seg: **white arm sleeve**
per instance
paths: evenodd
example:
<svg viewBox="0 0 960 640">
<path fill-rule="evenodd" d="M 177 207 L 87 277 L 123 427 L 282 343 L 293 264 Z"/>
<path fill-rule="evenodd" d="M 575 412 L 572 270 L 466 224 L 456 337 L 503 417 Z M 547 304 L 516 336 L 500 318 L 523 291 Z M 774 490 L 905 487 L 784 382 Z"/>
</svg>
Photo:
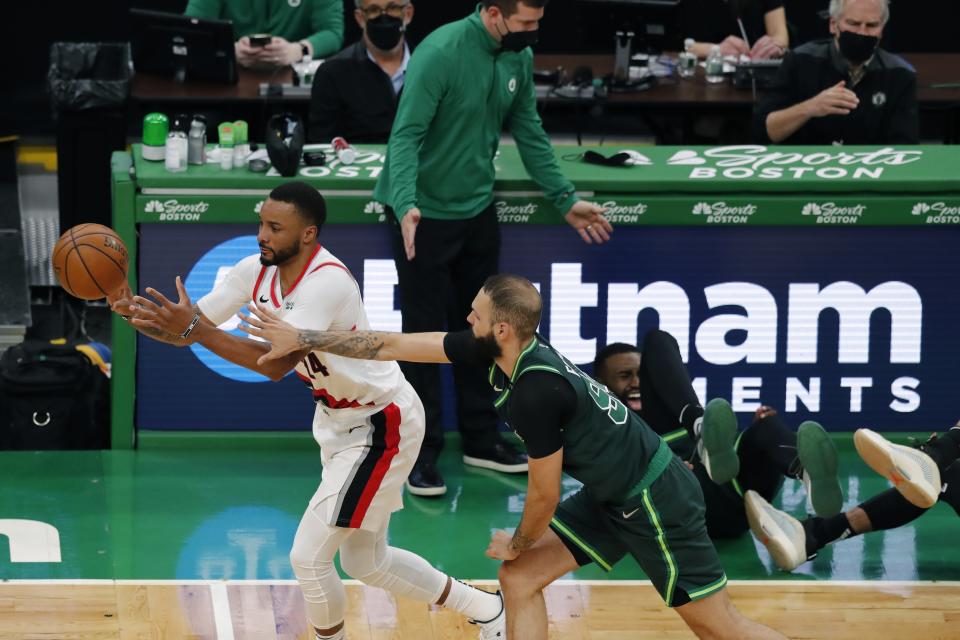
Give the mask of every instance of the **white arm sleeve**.
<svg viewBox="0 0 960 640">
<path fill-rule="evenodd" d="M 230 269 L 225 278 L 214 286 L 213 290 L 202 297 L 196 303 L 201 313 L 217 326 L 221 325 L 232 317 L 245 305 L 251 301 L 254 286 L 261 269 L 258 254 L 243 259 Z"/>
<path fill-rule="evenodd" d="M 299 329 L 324 331 L 329 330 L 351 330 L 357 322 L 355 309 L 359 309 L 360 294 L 352 277 L 344 269 L 330 266 L 321 269 L 299 285 L 304 289 L 297 292 L 295 307 L 283 316 L 284 321 Z"/>
</svg>

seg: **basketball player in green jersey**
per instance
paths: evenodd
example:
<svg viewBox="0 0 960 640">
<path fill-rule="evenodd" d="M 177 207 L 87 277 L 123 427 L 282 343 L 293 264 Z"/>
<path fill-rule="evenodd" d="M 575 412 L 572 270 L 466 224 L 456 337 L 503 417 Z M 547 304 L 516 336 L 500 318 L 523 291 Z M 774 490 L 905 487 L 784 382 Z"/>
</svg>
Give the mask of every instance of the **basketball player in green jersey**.
<svg viewBox="0 0 960 640">
<path fill-rule="evenodd" d="M 491 558 L 503 560 L 499 575 L 506 603 L 509 638 L 528 640 L 547 639 L 547 615 L 542 590 L 557 578 L 590 561 L 608 570 L 628 552 L 648 575 L 667 605 L 673 607 L 699 637 L 741 639 L 785 638 L 781 634 L 748 619 L 734 607 L 725 588 L 727 580 L 705 526 L 703 495 L 694 475 L 657 434 L 604 387 L 585 374 L 534 333 L 540 321 L 542 303 L 538 292 L 526 278 L 499 274 L 488 279 L 474 300 L 468 320 L 472 329 L 456 333 L 325 332 L 297 330 L 262 307 L 252 307 L 246 332 L 270 341 L 272 348 L 264 360 L 306 348 L 362 359 L 472 363 L 489 367 L 489 381 L 498 395 L 495 405 L 503 419 L 526 442 L 529 458 L 528 490 L 522 519 L 512 536 L 504 531 L 494 532 L 486 553 Z M 581 491 L 560 502 L 562 470 L 584 484 Z"/>
</svg>

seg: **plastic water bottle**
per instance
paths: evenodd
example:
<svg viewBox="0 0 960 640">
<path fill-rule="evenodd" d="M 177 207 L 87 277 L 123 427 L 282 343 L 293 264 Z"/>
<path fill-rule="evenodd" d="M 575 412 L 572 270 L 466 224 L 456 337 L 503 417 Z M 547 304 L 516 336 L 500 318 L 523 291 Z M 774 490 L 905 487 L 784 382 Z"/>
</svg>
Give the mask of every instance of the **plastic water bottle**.
<svg viewBox="0 0 960 640">
<path fill-rule="evenodd" d="M 694 77 L 696 72 L 697 58 L 696 54 L 692 50 L 695 42 L 691 37 L 684 40 L 684 51 L 679 54 L 678 61 L 678 73 L 681 78 L 690 78 Z"/>
<path fill-rule="evenodd" d="M 194 116 L 188 135 L 188 163 L 195 165 L 204 165 L 206 161 L 206 120 L 201 116 Z"/>
<path fill-rule="evenodd" d="M 188 158 L 188 146 L 187 129 L 188 125 L 185 116 L 177 116 L 170 128 L 167 138 L 165 148 L 165 167 L 168 172 L 181 172 L 187 170 Z"/>
<path fill-rule="evenodd" d="M 706 61 L 706 81 L 709 83 L 719 83 L 723 81 L 723 68 L 724 64 L 719 45 L 714 45 L 711 49 L 708 57 Z"/>
</svg>

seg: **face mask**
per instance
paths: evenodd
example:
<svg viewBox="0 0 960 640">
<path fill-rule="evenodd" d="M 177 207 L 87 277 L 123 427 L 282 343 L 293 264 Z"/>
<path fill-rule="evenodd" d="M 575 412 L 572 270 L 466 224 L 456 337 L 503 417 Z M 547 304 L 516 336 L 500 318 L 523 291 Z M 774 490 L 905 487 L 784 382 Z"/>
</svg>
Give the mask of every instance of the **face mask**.
<svg viewBox="0 0 960 640">
<path fill-rule="evenodd" d="M 366 31 L 367 35 L 374 47 L 382 51 L 392 51 L 399 43 L 405 31 L 405 26 L 402 19 L 390 16 L 386 14 L 384 14 L 373 20 L 367 20 L 366 25 Z"/>
<path fill-rule="evenodd" d="M 624 166 L 631 158 L 630 154 L 623 152 L 617 153 L 612 156 L 608 157 L 593 151 L 587 150 L 583 155 L 583 160 L 588 163 L 606 166 Z"/>
<path fill-rule="evenodd" d="M 501 44 L 503 51 L 519 52 L 528 47 L 533 47 L 538 41 L 538 34 L 539 30 L 525 31 L 511 31 L 504 20 L 504 26 L 507 30 L 506 34 L 502 36 Z"/>
<path fill-rule="evenodd" d="M 863 35 L 848 31 L 841 31 L 839 35 L 839 49 L 842 56 L 851 63 L 857 65 L 861 64 L 868 60 L 874 53 L 878 46 L 879 40 L 876 36 L 871 36 Z"/>
</svg>

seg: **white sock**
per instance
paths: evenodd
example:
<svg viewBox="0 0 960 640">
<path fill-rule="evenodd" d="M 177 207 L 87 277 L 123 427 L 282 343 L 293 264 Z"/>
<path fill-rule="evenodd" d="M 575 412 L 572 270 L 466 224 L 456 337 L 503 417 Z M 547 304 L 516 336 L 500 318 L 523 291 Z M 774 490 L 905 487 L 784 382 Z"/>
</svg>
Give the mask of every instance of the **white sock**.
<svg viewBox="0 0 960 640">
<path fill-rule="evenodd" d="M 443 606 L 457 611 L 478 622 L 487 622 L 494 619 L 500 614 L 503 605 L 499 596 L 467 585 L 455 579 L 451 579 L 451 588 Z"/>
<path fill-rule="evenodd" d="M 316 640 L 346 640 L 345 628 L 341 627 L 342 628 L 332 635 L 322 635 L 318 632 L 316 632 Z"/>
</svg>

